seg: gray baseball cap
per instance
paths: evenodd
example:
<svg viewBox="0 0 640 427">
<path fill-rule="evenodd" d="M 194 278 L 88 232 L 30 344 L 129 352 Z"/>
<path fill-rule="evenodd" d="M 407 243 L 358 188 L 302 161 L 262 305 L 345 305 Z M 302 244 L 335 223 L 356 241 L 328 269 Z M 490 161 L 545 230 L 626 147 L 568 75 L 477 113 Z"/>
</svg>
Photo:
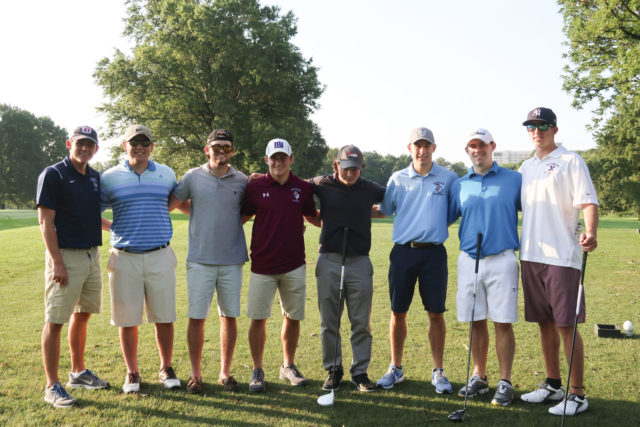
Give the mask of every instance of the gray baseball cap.
<svg viewBox="0 0 640 427">
<path fill-rule="evenodd" d="M 135 137 L 139 135 L 143 135 L 149 139 L 149 141 L 153 141 L 152 137 L 151 132 L 146 126 L 140 124 L 136 124 L 131 126 L 126 130 L 124 138 L 125 141 L 128 142 Z"/>
<path fill-rule="evenodd" d="M 336 160 L 338 160 L 340 167 L 344 169 L 354 167 L 362 170 L 363 164 L 363 156 L 361 150 L 357 147 L 353 145 L 347 145 L 340 148 Z"/>
<path fill-rule="evenodd" d="M 433 134 L 431 130 L 425 127 L 419 127 L 412 130 L 409 143 L 412 144 L 420 140 L 425 140 L 431 144 L 435 144 L 435 140 Z"/>
</svg>

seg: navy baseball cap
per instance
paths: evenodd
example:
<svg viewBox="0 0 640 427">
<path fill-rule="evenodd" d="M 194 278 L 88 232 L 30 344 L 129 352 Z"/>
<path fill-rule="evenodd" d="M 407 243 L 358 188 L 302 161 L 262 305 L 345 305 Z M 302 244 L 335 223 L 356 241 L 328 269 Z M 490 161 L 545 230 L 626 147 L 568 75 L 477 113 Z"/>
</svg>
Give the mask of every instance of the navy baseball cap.
<svg viewBox="0 0 640 427">
<path fill-rule="evenodd" d="M 555 127 L 557 124 L 557 119 L 555 113 L 551 109 L 543 107 L 539 107 L 530 111 L 527 116 L 527 120 L 523 122 L 523 125 L 526 126 L 535 122 L 544 122 L 549 124 Z"/>
<path fill-rule="evenodd" d="M 210 143 L 217 140 L 220 141 L 228 141 L 232 143 L 233 143 L 233 135 L 228 130 L 224 129 L 214 129 L 210 134 L 208 138 L 207 142 Z"/>
<path fill-rule="evenodd" d="M 79 126 L 74 129 L 73 134 L 71 138 L 72 141 L 76 141 L 84 139 L 92 140 L 95 144 L 98 144 L 98 136 L 96 131 L 92 128 L 88 126 Z"/>
</svg>

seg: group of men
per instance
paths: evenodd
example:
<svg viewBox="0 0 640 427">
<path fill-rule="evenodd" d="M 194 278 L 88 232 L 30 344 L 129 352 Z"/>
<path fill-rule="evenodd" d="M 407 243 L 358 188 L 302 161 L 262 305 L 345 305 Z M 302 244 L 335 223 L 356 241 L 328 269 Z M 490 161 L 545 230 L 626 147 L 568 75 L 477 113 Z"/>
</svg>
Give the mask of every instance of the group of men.
<svg viewBox="0 0 640 427">
<path fill-rule="evenodd" d="M 497 166 L 492 157 L 496 144 L 488 130 L 478 129 L 469 136 L 465 149 L 473 165 L 462 178 L 432 161 L 436 145 L 432 131 L 423 127 L 412 130 L 408 146 L 413 163 L 392 175 L 386 188 L 360 176 L 364 165 L 361 149 L 350 144 L 341 148 L 333 164 L 334 173 L 304 181 L 289 170 L 295 159 L 288 141 L 276 138 L 268 142 L 264 159 L 269 171 L 250 180 L 229 163 L 236 150 L 231 132 L 218 128 L 211 133 L 204 149 L 208 162 L 187 172 L 178 183 L 172 169 L 149 160 L 154 145 L 150 130 L 141 124 L 128 127 L 122 144 L 128 159 L 101 176 L 87 165 L 99 147 L 97 133 L 90 127 L 78 127 L 67 142 L 69 157 L 43 171 L 38 180 L 37 204 L 45 250 L 45 324 L 42 335 L 42 351 L 47 381 L 45 400 L 60 408 L 76 404 L 57 379 L 61 326 L 69 321 L 70 372 L 67 387 L 105 388 L 110 385 L 84 366 L 87 320 L 101 309 L 100 245 L 102 229 L 111 230 L 111 253 L 108 265 L 112 315 L 111 323 L 117 326 L 127 371 L 123 392 L 138 392 L 141 380 L 137 363 L 138 330 L 144 306 L 148 322 L 154 322 L 160 359 L 159 379 L 168 389 L 182 386 L 171 365 L 175 319 L 175 256 L 170 246 L 172 227 L 169 212 L 176 208 L 190 215 L 187 272 L 189 322 L 187 336 L 191 366 L 187 392 L 202 392 L 201 365 L 205 324 L 215 291 L 220 321 L 220 370 L 217 383 L 232 392 L 240 388 L 230 371 L 237 335 L 243 264 L 248 260 L 243 224 L 254 216 L 251 244 L 251 272 L 246 313 L 250 321 L 248 336 L 253 367 L 248 390 L 258 392 L 266 390 L 263 356 L 266 340 L 266 325 L 277 290 L 283 316 L 281 336 L 283 356 L 279 377 L 297 387 L 308 382 L 294 363 L 306 298 L 306 273 L 303 218 L 321 228 L 319 255 L 315 271 L 321 326 L 322 361 L 327 374 L 324 390 L 338 390 L 344 376 L 339 325 L 345 302 L 351 326 L 352 359 L 349 376 L 358 390 L 390 389 L 405 379 L 402 361 L 407 329 L 406 317 L 417 284 L 429 321 L 428 337 L 433 361 L 431 381 L 437 393 L 453 393 L 444 371 L 447 254 L 443 244 L 448 237 L 448 226 L 461 217 L 456 300 L 458 321 L 474 322 L 471 352 L 474 360 L 474 373 L 458 394 L 469 398 L 490 391 L 486 371 L 489 340 L 487 318 L 493 320 L 500 376 L 491 404 L 506 406 L 512 402 L 511 368 L 516 348 L 512 325 L 517 319 L 519 269 L 516 251 L 520 251 L 526 320 L 539 323 L 547 377 L 538 390 L 520 396 L 526 402 L 562 401 L 565 393 L 560 380 L 559 347 L 561 337 L 569 359 L 580 270 L 580 254 L 597 246 L 598 203 L 586 165 L 581 157 L 554 143 L 558 128 L 555 114 L 549 108 L 535 108 L 524 122 L 537 153 L 522 164 L 519 173 Z M 389 332 L 391 353 L 389 369 L 375 384 L 368 378 L 372 338 L 370 326 L 374 272 L 369 256 L 371 245 L 371 217 L 393 216 L 394 220 L 388 277 L 391 312 Z M 583 391 L 583 344 L 577 333 L 566 415 L 581 413 L 588 407 Z M 107 206 L 113 209 L 113 222 L 100 216 Z M 523 214 L 522 237 L 517 231 L 519 209 Z M 584 211 L 585 231 L 580 232 L 579 211 Z M 563 408 L 560 403 L 548 411 L 561 416 Z M 579 322 L 584 322 L 585 312 L 582 299 Z M 474 274 L 475 257 L 480 257 L 478 273 Z M 314 193 L 321 203 L 318 213 L 313 198 Z M 481 248 L 475 236 L 483 234 Z"/>
</svg>

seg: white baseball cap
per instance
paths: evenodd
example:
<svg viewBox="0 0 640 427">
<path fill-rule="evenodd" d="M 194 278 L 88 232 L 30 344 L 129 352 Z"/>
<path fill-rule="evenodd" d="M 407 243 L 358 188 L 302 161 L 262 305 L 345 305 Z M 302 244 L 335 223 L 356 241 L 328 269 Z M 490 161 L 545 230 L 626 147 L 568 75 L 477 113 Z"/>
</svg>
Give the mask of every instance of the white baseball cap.
<svg viewBox="0 0 640 427">
<path fill-rule="evenodd" d="M 267 145 L 265 155 L 269 158 L 276 153 L 280 152 L 284 153 L 288 156 L 292 156 L 292 150 L 290 144 L 284 139 L 277 138 L 269 141 Z"/>
<path fill-rule="evenodd" d="M 495 141 L 494 140 L 491 134 L 488 130 L 482 128 L 478 128 L 472 132 L 471 133 L 468 138 L 466 145 L 467 145 L 473 140 L 480 140 L 488 144 Z"/>
</svg>

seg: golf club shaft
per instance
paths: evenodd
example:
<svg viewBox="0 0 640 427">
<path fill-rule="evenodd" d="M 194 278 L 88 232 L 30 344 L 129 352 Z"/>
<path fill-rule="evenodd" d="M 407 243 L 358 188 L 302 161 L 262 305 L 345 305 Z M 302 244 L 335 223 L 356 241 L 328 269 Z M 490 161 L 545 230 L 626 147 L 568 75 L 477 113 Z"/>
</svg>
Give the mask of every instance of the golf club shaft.
<svg viewBox="0 0 640 427">
<path fill-rule="evenodd" d="M 337 370 L 337 356 L 339 341 L 339 334 L 341 322 L 342 295 L 344 283 L 344 278 L 346 258 L 347 248 L 348 231 L 349 231 L 348 227 L 344 227 L 343 232 L 342 257 L 340 282 L 339 287 L 338 310 L 338 317 L 336 333 L 334 352 L 334 361 L 333 365 L 334 373 L 334 387 L 335 385 L 335 374 Z"/>
<path fill-rule="evenodd" d="M 473 294 L 473 299 L 469 338 L 468 358 L 467 363 L 467 375 L 465 385 L 465 394 L 464 405 L 463 407 L 466 412 L 466 407 L 469 389 L 468 388 L 470 365 L 471 352 L 472 342 L 473 326 L 475 314 L 475 306 L 477 287 L 478 275 L 482 241 L 482 233 L 478 233 L 477 236 L 476 259 L 475 260 L 475 278 Z"/>
<path fill-rule="evenodd" d="M 570 356 L 569 360 L 568 377 L 566 385 L 567 388 L 565 394 L 564 399 L 564 403 L 562 420 L 561 425 L 564 426 L 564 422 L 566 411 L 567 400 L 571 387 L 570 381 L 571 375 L 575 341 L 577 330 L 578 318 L 580 311 L 580 304 L 582 297 L 583 291 L 587 257 L 588 252 L 584 251 L 582 257 L 581 277 L 579 286 L 577 299 L 576 306 L 576 313 L 573 332 Z"/>
</svg>

